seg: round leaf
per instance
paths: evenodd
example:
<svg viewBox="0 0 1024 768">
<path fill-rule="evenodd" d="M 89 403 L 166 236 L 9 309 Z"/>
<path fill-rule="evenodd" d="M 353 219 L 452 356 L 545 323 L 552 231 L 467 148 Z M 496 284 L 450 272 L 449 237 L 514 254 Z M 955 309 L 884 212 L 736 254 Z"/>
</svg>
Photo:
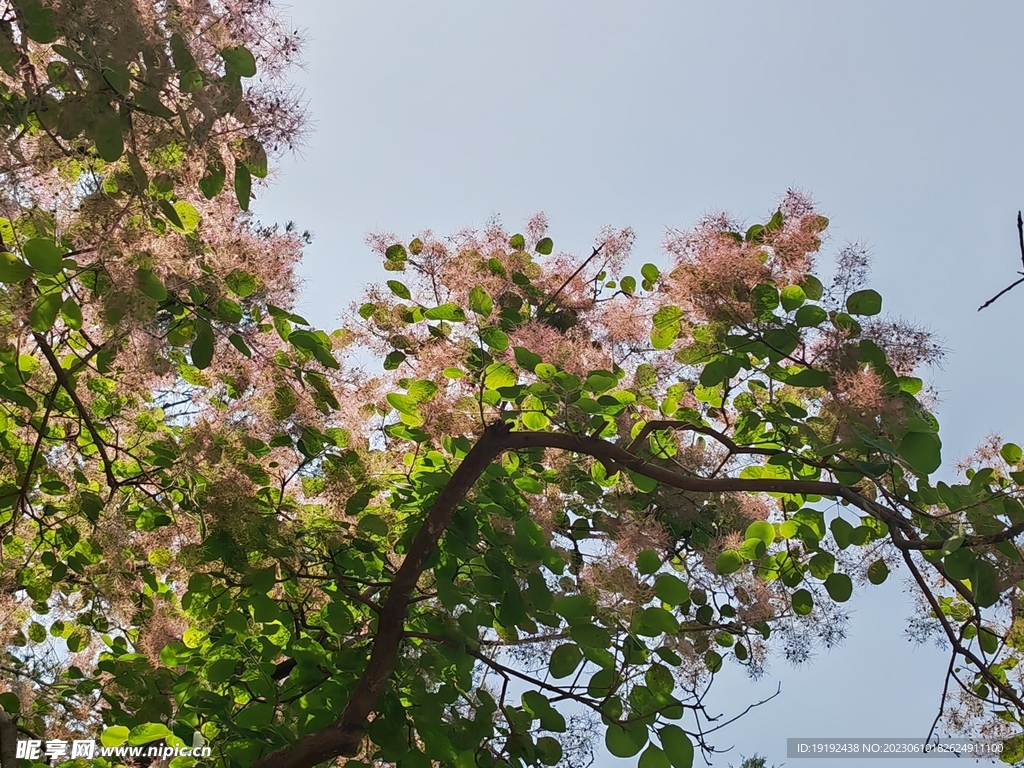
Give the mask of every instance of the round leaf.
<svg viewBox="0 0 1024 768">
<path fill-rule="evenodd" d="M 1008 443 L 1003 445 L 1000 451 L 1000 455 L 1008 464 L 1015 465 L 1021 462 L 1022 458 L 1024 458 L 1024 452 L 1020 446 L 1013 443 Z"/>
<path fill-rule="evenodd" d="M 800 286 L 792 285 L 783 289 L 780 293 L 780 299 L 784 310 L 788 312 L 796 309 L 802 305 L 806 299 L 805 291 Z"/>
<path fill-rule="evenodd" d="M 694 750 L 693 745 L 689 737 L 683 729 L 675 725 L 667 725 L 660 729 L 659 734 L 662 747 L 673 768 L 692 768 L 694 760 Z"/>
<path fill-rule="evenodd" d="M 646 740 L 642 743 L 631 730 L 627 730 L 618 725 L 613 725 L 608 726 L 605 736 L 605 744 L 609 752 L 616 757 L 624 758 L 633 757 L 645 746 Z"/>
<path fill-rule="evenodd" d="M 665 603 L 675 606 L 680 605 L 686 602 L 690 599 L 690 592 L 688 587 L 685 583 L 675 576 L 671 574 L 661 574 L 655 579 L 654 592 L 657 597 Z"/>
<path fill-rule="evenodd" d="M 654 551 L 648 549 L 640 552 L 636 557 L 636 567 L 640 573 L 646 575 L 655 573 L 662 565 L 661 557 Z"/>
<path fill-rule="evenodd" d="M 898 453 L 907 463 L 913 471 L 919 474 L 926 475 L 936 471 L 941 464 L 941 442 L 937 434 L 930 432 L 909 432 L 903 439 L 898 448 Z"/>
<path fill-rule="evenodd" d="M 854 292 L 847 298 L 846 305 L 847 311 L 852 315 L 872 316 L 880 313 L 882 306 L 882 297 L 878 292 L 870 289 Z"/>
<path fill-rule="evenodd" d="M 234 73 L 242 77 L 255 77 L 257 70 L 256 60 L 254 56 L 247 48 L 240 46 L 223 49 L 220 53 L 226 64 Z"/>
<path fill-rule="evenodd" d="M 840 573 L 834 573 L 825 580 L 825 587 L 829 595 L 837 602 L 845 602 L 851 598 L 853 586 L 852 581 L 848 575 Z"/>
<path fill-rule="evenodd" d="M 764 521 L 756 521 L 748 526 L 745 533 L 745 539 L 760 539 L 767 546 L 772 544 L 775 538 L 775 529 L 772 524 Z"/>
<path fill-rule="evenodd" d="M 662 749 L 653 744 L 649 744 L 640 757 L 638 764 L 638 768 L 669 768 L 670 764 L 668 758 Z"/>
<path fill-rule="evenodd" d="M 715 571 L 720 575 L 727 575 L 735 572 L 739 570 L 743 567 L 745 561 L 739 552 L 731 550 L 727 550 L 719 555 L 715 564 Z"/>
<path fill-rule="evenodd" d="M 583 658 L 583 653 L 577 645 L 573 644 L 563 644 L 553 650 L 549 663 L 549 671 L 554 678 L 559 679 L 567 677 L 573 674 L 576 670 Z"/>
<path fill-rule="evenodd" d="M 873 563 L 868 567 L 867 574 L 870 583 L 877 585 L 882 584 L 887 578 L 889 574 L 889 570 L 886 564 L 883 560 L 879 559 Z"/>
<path fill-rule="evenodd" d="M 25 258 L 36 270 L 45 274 L 52 275 L 58 274 L 62 270 L 63 251 L 54 244 L 50 239 L 35 238 L 25 242 L 22 247 L 22 251 Z"/>
<path fill-rule="evenodd" d="M 800 589 L 792 594 L 791 601 L 794 612 L 800 615 L 809 615 L 813 609 L 813 597 L 809 591 L 805 589 Z"/>
</svg>

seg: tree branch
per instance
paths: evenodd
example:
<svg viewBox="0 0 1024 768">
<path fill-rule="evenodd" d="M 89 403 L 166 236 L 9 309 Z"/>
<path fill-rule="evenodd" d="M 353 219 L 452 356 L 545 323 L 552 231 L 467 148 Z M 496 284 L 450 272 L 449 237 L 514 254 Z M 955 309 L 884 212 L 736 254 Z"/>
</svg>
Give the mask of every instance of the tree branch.
<svg viewBox="0 0 1024 768">
<path fill-rule="evenodd" d="M 17 768 L 16 746 L 18 735 L 18 729 L 14 719 L 7 713 L 0 710 L 0 768 Z"/>
<path fill-rule="evenodd" d="M 910 526 L 909 522 L 899 515 L 836 482 L 773 479 L 705 478 L 682 474 L 651 463 L 616 445 L 595 437 L 564 433 L 532 432 L 512 432 L 509 424 L 494 423 L 487 428 L 432 504 L 382 604 L 369 661 L 347 704 L 338 719 L 329 726 L 262 757 L 251 768 L 308 768 L 338 756 L 352 756 L 360 752 L 368 717 L 375 707 L 393 670 L 402 638 L 408 603 L 419 579 L 444 531 L 459 505 L 488 466 L 505 451 L 537 447 L 552 448 L 589 456 L 625 468 L 681 490 L 706 493 L 757 492 L 815 495 L 840 498 L 895 527 Z"/>
<path fill-rule="evenodd" d="M 1020 253 L 1021 253 L 1022 266 L 1024 266 L 1024 218 L 1021 211 L 1018 211 L 1017 224 Z M 1024 276 L 1001 291 L 978 308 L 978 312 L 989 306 L 1003 295 L 1022 283 L 1024 283 Z M 1024 275 L 1024 272 L 1018 273 Z"/>
<path fill-rule="evenodd" d="M 113 473 L 112 464 L 106 450 L 106 445 L 92 420 L 88 410 L 79 397 L 68 375 L 60 363 L 46 339 L 41 333 L 33 332 L 33 337 L 49 364 L 57 380 L 68 394 L 75 406 L 83 423 L 93 439 L 102 460 L 105 476 L 112 492 L 118 487 L 118 483 Z"/>
<path fill-rule="evenodd" d="M 432 504 L 403 561 L 381 606 L 376 633 L 368 664 L 342 713 L 333 724 L 259 759 L 251 768 L 307 768 L 338 756 L 352 756 L 358 753 L 364 736 L 368 716 L 373 710 L 393 669 L 404 626 L 408 601 L 440 538 L 459 505 L 482 474 L 503 451 L 503 440 L 510 430 L 506 424 L 496 423 L 487 427 L 480 439 L 470 451 Z"/>
</svg>

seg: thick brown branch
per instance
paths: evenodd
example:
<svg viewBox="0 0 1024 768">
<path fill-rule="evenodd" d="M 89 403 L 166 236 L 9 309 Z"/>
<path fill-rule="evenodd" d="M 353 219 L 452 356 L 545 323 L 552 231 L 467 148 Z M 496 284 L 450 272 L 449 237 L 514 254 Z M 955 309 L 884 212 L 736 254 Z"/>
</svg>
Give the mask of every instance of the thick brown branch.
<svg viewBox="0 0 1024 768">
<path fill-rule="evenodd" d="M 0 711 L 0 768 L 16 768 L 18 761 L 16 755 L 16 747 L 18 736 L 18 728 L 13 718 L 5 712 Z"/>
<path fill-rule="evenodd" d="M 701 493 L 758 492 L 815 495 L 840 498 L 892 525 L 909 527 L 909 522 L 885 507 L 862 497 L 842 484 L 830 482 L 775 479 L 703 478 L 682 474 L 651 463 L 618 446 L 595 437 L 562 433 L 532 432 L 511 432 L 506 424 L 494 424 L 488 427 L 431 506 L 381 606 L 376 634 L 367 666 L 342 714 L 332 725 L 265 756 L 254 764 L 253 768 L 307 768 L 338 756 L 351 756 L 358 753 L 365 734 L 367 719 L 380 697 L 393 668 L 403 633 L 408 603 L 427 562 L 460 503 L 490 464 L 505 451 L 539 447 L 552 448 L 590 456 L 604 462 L 629 469 L 675 488 Z"/>
<path fill-rule="evenodd" d="M 647 423 L 626 449 L 632 453 L 652 432 L 662 430 L 675 430 L 692 431 L 713 437 L 718 442 L 729 450 L 730 454 L 743 454 L 772 456 L 784 452 L 774 449 L 740 446 L 726 435 L 708 426 L 692 424 L 688 422 L 673 420 L 655 420 Z"/>
<path fill-rule="evenodd" d="M 910 522 L 895 512 L 862 496 L 843 484 L 835 482 L 785 479 L 737 478 L 705 478 L 684 474 L 649 462 L 616 445 L 594 437 L 564 433 L 528 432 L 516 432 L 510 434 L 504 441 L 508 449 L 539 447 L 556 448 L 590 456 L 604 462 L 623 467 L 672 487 L 687 491 L 705 493 L 751 492 L 798 494 L 841 498 L 857 508 L 890 524 L 906 529 L 911 527 Z"/>
<path fill-rule="evenodd" d="M 902 556 L 912 575 L 926 599 L 952 645 L 954 654 L 958 654 L 972 663 L 991 687 L 998 691 L 1005 700 L 1011 702 L 1020 710 L 1024 710 L 1024 702 L 1010 686 L 1000 680 L 992 673 L 987 664 L 961 642 L 959 634 L 954 631 L 941 607 L 925 581 L 916 564 L 908 551 L 903 549 Z"/>
<path fill-rule="evenodd" d="M 972 548 L 983 546 L 988 546 L 1011 540 L 1024 533 L 1024 523 L 1018 523 L 1002 532 L 985 536 L 965 536 L 961 546 Z M 902 549 L 915 550 L 933 550 L 942 549 L 945 545 L 945 541 L 929 540 L 901 542 L 898 546 Z"/>
<path fill-rule="evenodd" d="M 503 451 L 503 439 L 509 432 L 505 424 L 495 424 L 488 427 L 432 504 L 401 566 L 395 575 L 379 614 L 376 634 L 368 665 L 340 717 L 331 725 L 265 756 L 255 763 L 253 768 L 307 768 L 340 755 L 351 756 L 358 753 L 364 735 L 367 719 L 375 706 L 393 669 L 404 626 L 408 601 L 441 536 L 461 502 L 485 470 Z"/>
</svg>

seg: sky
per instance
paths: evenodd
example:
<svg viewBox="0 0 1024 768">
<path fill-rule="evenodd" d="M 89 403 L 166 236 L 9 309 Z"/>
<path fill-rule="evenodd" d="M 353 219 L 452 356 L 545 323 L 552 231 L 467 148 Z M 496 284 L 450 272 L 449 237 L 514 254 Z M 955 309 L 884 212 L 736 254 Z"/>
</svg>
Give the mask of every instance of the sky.
<svg viewBox="0 0 1024 768">
<path fill-rule="evenodd" d="M 821 266 L 847 241 L 866 242 L 874 259 L 873 285 L 885 298 L 885 310 L 929 327 L 949 351 L 942 365 L 925 372 L 937 390 L 946 464 L 950 466 L 993 431 L 1022 443 L 1020 324 L 1024 286 L 980 313 L 976 307 L 1014 280 L 1021 265 L 1014 219 L 1024 203 L 1024 96 L 1019 75 L 1024 69 L 1024 5 L 1011 2 L 726 2 L 462 2 L 295 0 L 282 11 L 306 36 L 305 67 L 293 77 L 312 113 L 311 132 L 302 152 L 281 158 L 272 185 L 254 207 L 263 221 L 292 221 L 315 236 L 300 270 L 305 281 L 297 311 L 328 329 L 362 286 L 385 274 L 363 240 L 370 230 L 391 231 L 406 242 L 425 227 L 441 234 L 483 224 L 496 215 L 513 231 L 537 211 L 547 212 L 556 249 L 587 253 L 602 225 L 634 227 L 638 260 L 665 263 L 661 240 L 667 228 L 687 228 L 707 212 L 725 210 L 751 223 L 765 219 L 788 187 L 811 193 L 832 223 Z M 942 651 L 909 643 L 903 631 L 912 607 L 898 578 L 854 597 L 849 640 L 795 671 L 779 659 L 757 686 L 731 671 L 724 672 L 712 701 L 727 719 L 782 684 L 782 694 L 721 732 L 718 744 L 736 747 L 711 763 L 723 767 L 755 752 L 794 767 L 818 762 L 786 759 L 786 737 L 923 737 L 935 716 L 947 658 Z M 842 760 L 844 767 L 897 765 L 896 760 Z M 598 768 L 633 764 L 599 753 Z"/>
</svg>

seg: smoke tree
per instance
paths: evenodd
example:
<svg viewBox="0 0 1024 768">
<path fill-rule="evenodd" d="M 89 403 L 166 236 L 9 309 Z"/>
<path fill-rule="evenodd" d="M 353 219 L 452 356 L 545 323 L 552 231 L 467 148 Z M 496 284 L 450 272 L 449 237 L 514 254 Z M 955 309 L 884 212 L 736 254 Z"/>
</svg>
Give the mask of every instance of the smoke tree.
<svg viewBox="0 0 1024 768">
<path fill-rule="evenodd" d="M 789 192 L 766 222 L 746 228 L 721 215 L 665 237 L 666 264 L 628 273 L 632 232 L 605 230 L 585 255 L 556 252 L 542 216 L 514 235 L 497 224 L 447 237 L 370 237 L 391 279 L 367 289 L 331 335 L 313 328 L 291 309 L 302 236 L 260 226 L 245 213 L 270 152 L 294 139 L 302 117 L 280 76 L 297 43 L 266 2 L 18 1 L 5 5 L 0 30 L 4 129 L 0 222 L 0 365 L 0 634 L 0 763 L 13 767 L 12 738 L 102 738 L 104 744 L 210 745 L 216 765 L 311 766 L 321 763 L 476 766 L 581 764 L 594 734 L 618 757 L 637 757 L 643 768 L 687 768 L 721 738 L 703 705 L 708 687 L 727 662 L 761 675 L 774 648 L 797 660 L 843 636 L 843 603 L 897 572 L 911 583 L 923 608 L 911 631 L 946 639 L 951 657 L 940 730 L 1004 739 L 1006 760 L 1020 758 L 1022 626 L 1016 616 L 1024 525 L 1022 448 L 991 440 L 954 475 L 943 471 L 938 424 L 918 370 L 941 352 L 924 332 L 882 313 L 882 297 L 866 286 L 866 257 L 855 247 L 840 248 L 837 275 L 825 286 L 813 273 L 828 224 L 805 196 Z"/>
</svg>

